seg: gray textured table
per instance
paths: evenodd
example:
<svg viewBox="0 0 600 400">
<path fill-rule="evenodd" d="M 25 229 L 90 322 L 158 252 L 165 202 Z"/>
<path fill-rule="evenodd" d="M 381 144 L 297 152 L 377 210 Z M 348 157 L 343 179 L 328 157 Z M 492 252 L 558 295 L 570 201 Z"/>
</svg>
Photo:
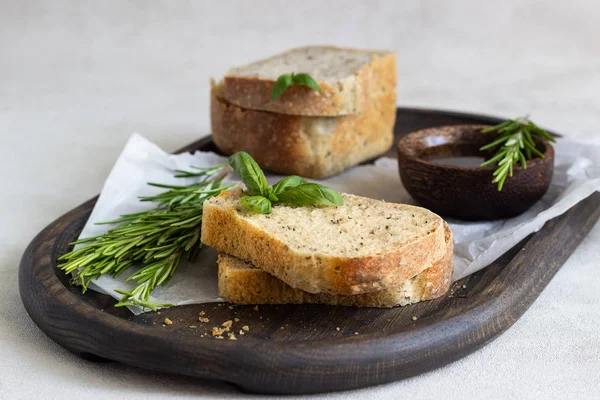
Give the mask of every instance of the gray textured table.
<svg viewBox="0 0 600 400">
<path fill-rule="evenodd" d="M 55 218 L 97 193 L 129 135 L 137 131 L 171 151 L 209 132 L 208 97 L 209 76 L 219 77 L 229 67 L 299 45 L 317 43 L 397 49 L 399 72 L 399 105 L 443 108 L 510 116 L 530 113 L 535 121 L 577 140 L 600 145 L 600 6 L 596 1 L 507 1 L 495 3 L 475 1 L 367 2 L 337 2 L 303 1 L 281 6 L 276 2 L 209 1 L 181 4 L 162 2 L 40 2 L 0 0 L 0 170 L 2 174 L 0 253 L 0 397 L 10 399 L 51 398 L 140 399 L 181 397 L 246 398 L 227 385 L 158 374 L 110 363 L 92 364 L 71 355 L 42 334 L 26 315 L 17 292 L 17 266 L 22 251 L 35 234 Z M 600 394 L 600 306 L 600 276 L 598 272 L 600 228 L 598 224 L 527 313 L 508 332 L 482 350 L 447 367 L 409 380 L 364 390 L 334 394 L 331 398 L 532 398 L 598 398 Z"/>
</svg>

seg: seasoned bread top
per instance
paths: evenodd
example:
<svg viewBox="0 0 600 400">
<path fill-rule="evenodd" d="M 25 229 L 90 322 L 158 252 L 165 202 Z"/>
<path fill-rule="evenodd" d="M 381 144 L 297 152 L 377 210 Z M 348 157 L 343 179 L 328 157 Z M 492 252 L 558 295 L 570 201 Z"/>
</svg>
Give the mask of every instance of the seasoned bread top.
<svg viewBox="0 0 600 400">
<path fill-rule="evenodd" d="M 363 110 L 370 101 L 372 93 L 380 91 L 375 82 L 381 76 L 390 77 L 384 81 L 392 83 L 384 90 L 389 91 L 396 91 L 396 70 L 395 53 L 386 51 L 347 49 L 328 46 L 310 46 L 298 48 L 243 66 L 230 69 L 224 79 L 224 97 L 228 102 L 247 109 L 262 110 L 295 115 L 324 116 L 333 116 L 355 114 Z M 279 76 L 292 73 L 308 73 L 316 80 L 323 92 L 320 93 L 304 86 L 292 85 L 276 100 L 271 99 L 272 88 Z"/>
<path fill-rule="evenodd" d="M 380 290 L 398 285 L 427 268 L 442 257 L 446 249 L 444 238 L 443 219 L 430 211 L 419 207 L 384 202 L 362 197 L 344 194 L 345 205 L 338 207 L 301 207 L 277 205 L 270 214 L 258 214 L 247 211 L 239 201 L 240 193 L 224 192 L 219 196 L 209 199 L 204 205 L 202 229 L 202 242 L 224 252 L 250 262 L 274 275 L 291 286 L 313 293 L 355 294 Z"/>
<path fill-rule="evenodd" d="M 361 50 L 341 48 L 329 46 L 307 46 L 293 49 L 268 58 L 239 67 L 231 68 L 225 76 L 252 77 L 275 81 L 280 75 L 295 72 L 308 72 L 316 81 L 335 83 L 339 82 L 353 75 L 372 60 L 375 55 L 383 56 L 390 52 L 384 51 Z"/>
</svg>

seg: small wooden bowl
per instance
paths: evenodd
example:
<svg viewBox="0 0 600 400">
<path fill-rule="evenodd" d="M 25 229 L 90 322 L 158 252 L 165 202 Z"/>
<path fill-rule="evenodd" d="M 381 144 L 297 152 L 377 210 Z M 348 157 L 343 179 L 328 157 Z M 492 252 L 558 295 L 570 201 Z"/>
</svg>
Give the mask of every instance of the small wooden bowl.
<svg viewBox="0 0 600 400">
<path fill-rule="evenodd" d="M 490 142 L 493 136 L 489 134 L 482 134 L 481 130 L 489 126 L 483 125 L 457 125 L 425 129 L 409 134 L 401 139 L 397 146 L 399 167 L 401 179 L 407 191 L 423 206 L 443 216 L 467 220 L 491 220 L 511 217 L 526 211 L 546 193 L 553 175 L 554 153 L 553 147 L 545 140 L 536 138 L 537 148 L 544 153 L 544 157 L 528 160 L 526 170 L 517 165 L 513 171 L 513 177 L 507 177 L 502 191 L 498 191 L 497 184 L 492 183 L 494 167 L 467 167 L 435 163 L 435 159 L 451 157 L 482 156 L 488 159 L 491 153 L 483 153 L 478 149 Z"/>
</svg>

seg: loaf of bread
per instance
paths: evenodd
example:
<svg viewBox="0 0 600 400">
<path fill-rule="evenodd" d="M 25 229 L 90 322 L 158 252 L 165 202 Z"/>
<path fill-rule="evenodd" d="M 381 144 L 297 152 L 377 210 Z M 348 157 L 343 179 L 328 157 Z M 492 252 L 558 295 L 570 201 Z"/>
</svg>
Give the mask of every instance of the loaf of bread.
<svg viewBox="0 0 600 400">
<path fill-rule="evenodd" d="M 229 155 L 239 151 L 246 151 L 264 168 L 282 174 L 291 174 L 318 179 L 327 177 L 341 172 L 349 167 L 379 156 L 388 151 L 393 143 L 393 130 L 396 113 L 396 90 L 378 90 L 371 103 L 360 114 L 337 117 L 306 117 L 243 109 L 227 102 L 223 97 L 223 85 L 213 85 L 211 97 L 211 120 L 213 141 L 222 152 Z"/>
<path fill-rule="evenodd" d="M 452 233 L 448 226 L 444 224 L 446 251 L 444 256 L 430 267 L 397 287 L 374 292 L 354 295 L 338 295 L 323 293 L 309 293 L 292 287 L 263 270 L 256 267 L 250 263 L 224 253 L 219 253 L 218 260 L 218 282 L 219 294 L 224 300 L 237 304 L 323 304 L 347 306 L 388 308 L 398 306 L 403 306 L 422 301 L 438 298 L 447 292 L 450 286 L 453 269 L 453 244 Z"/>
<path fill-rule="evenodd" d="M 277 277 L 292 287 L 311 293 L 328 293 L 350 295 L 371 292 L 399 286 L 404 282 L 429 268 L 445 254 L 446 250 L 443 219 L 430 211 L 419 207 L 385 202 L 347 194 L 343 195 L 345 205 L 337 207 L 299 207 L 284 205 L 274 206 L 271 214 L 260 214 L 247 211 L 240 203 L 240 193 L 227 191 L 204 202 L 202 225 L 202 242 L 220 251 L 247 261 Z"/>
<path fill-rule="evenodd" d="M 396 92 L 396 59 L 395 52 L 337 48 L 329 46 L 309 46 L 295 49 L 243 66 L 230 69 L 224 79 L 224 100 L 245 109 L 269 111 L 284 114 L 314 116 L 335 116 L 355 114 L 366 110 L 374 97 L 381 92 Z M 304 86 L 292 85 L 277 99 L 271 100 L 272 87 L 280 75 L 292 73 L 308 73 L 316 80 L 321 89 L 320 93 Z"/>
</svg>

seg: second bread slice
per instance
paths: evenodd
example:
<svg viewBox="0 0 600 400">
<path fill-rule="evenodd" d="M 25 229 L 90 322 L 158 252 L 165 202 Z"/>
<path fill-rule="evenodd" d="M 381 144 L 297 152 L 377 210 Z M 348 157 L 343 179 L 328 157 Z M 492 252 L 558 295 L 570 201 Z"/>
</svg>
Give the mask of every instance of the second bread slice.
<svg viewBox="0 0 600 400">
<path fill-rule="evenodd" d="M 225 192 L 204 202 L 202 225 L 202 242 L 223 252 L 247 261 L 265 270 L 293 287 L 312 293 L 329 293 L 350 295 L 375 291 L 397 286 L 431 266 L 446 253 L 443 219 L 430 211 L 419 207 L 385 202 L 347 194 L 343 194 L 345 205 L 338 207 L 298 207 L 283 205 L 274 206 L 271 214 L 258 214 L 247 211 L 239 201 L 241 193 Z"/>
<path fill-rule="evenodd" d="M 251 264 L 240 259 L 224 253 L 219 253 L 218 260 L 218 278 L 219 296 L 225 300 L 237 304 L 321 304 L 364 307 L 390 308 L 438 298 L 447 292 L 450 286 L 453 269 L 453 244 L 452 233 L 446 224 L 445 227 L 446 254 L 433 265 L 416 276 L 396 287 L 374 292 L 355 295 L 338 295 L 322 293 L 311 294 L 301 290 L 295 289 L 261 269 L 257 268 Z"/>
</svg>

